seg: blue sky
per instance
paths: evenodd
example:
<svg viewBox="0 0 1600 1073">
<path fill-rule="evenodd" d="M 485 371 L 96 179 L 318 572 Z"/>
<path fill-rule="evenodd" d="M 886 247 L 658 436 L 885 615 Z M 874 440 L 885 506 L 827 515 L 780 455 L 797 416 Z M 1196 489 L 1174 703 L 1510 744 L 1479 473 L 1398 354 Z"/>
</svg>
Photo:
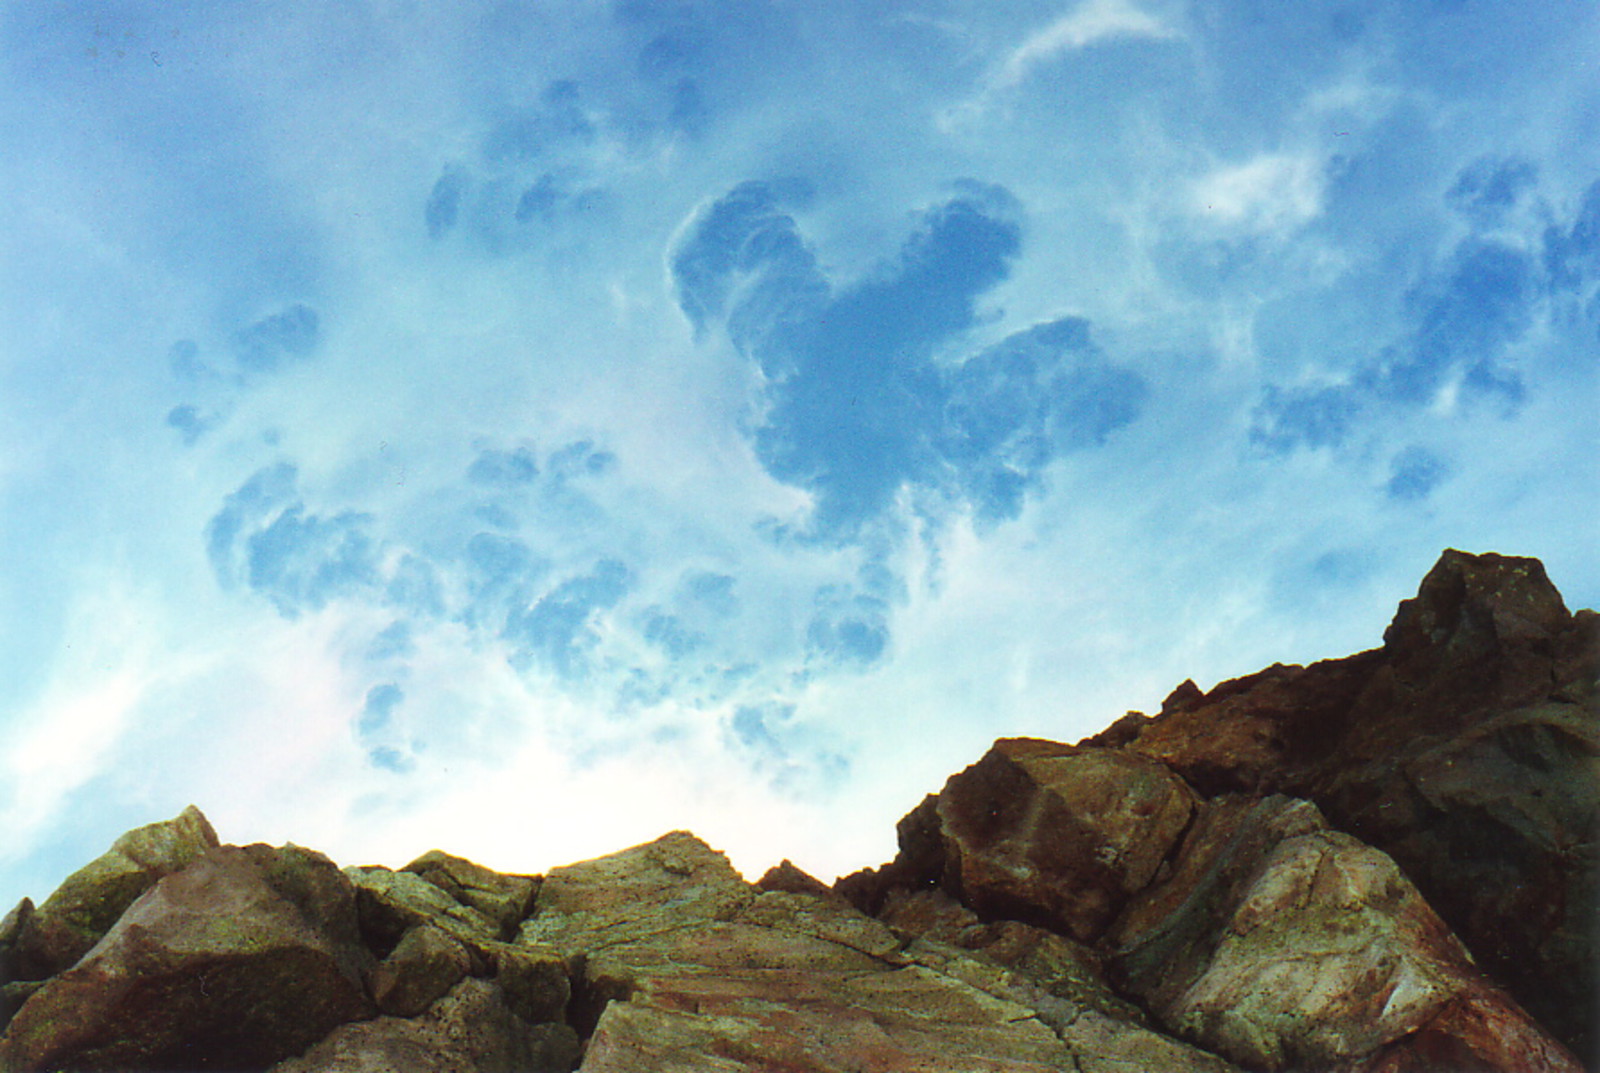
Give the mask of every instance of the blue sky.
<svg viewBox="0 0 1600 1073">
<path fill-rule="evenodd" d="M 0 13 L 0 715 L 0 902 L 42 895 L 124 829 L 200 804 L 228 840 L 309 843 L 348 863 L 399 863 L 437 844 L 503 869 L 538 870 L 689 826 L 755 873 L 785 855 L 825 878 L 889 856 L 895 820 L 1000 734 L 1082 737 L 1175 687 L 1370 648 L 1444 546 L 1541 556 L 1573 607 L 1599 604 L 1600 12 L 1592 3 L 1095 0 L 1049 3 L 566 0 L 532 3 L 15 3 Z"/>
</svg>

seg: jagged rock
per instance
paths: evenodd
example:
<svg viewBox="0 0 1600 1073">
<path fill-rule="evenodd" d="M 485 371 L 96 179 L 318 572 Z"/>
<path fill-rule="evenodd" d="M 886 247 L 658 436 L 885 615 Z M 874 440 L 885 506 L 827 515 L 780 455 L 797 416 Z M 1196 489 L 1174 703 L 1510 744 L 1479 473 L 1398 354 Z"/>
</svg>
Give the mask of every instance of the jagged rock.
<svg viewBox="0 0 1600 1073">
<path fill-rule="evenodd" d="M 359 924 L 364 940 L 373 951 L 385 957 L 412 927 L 428 924 L 438 928 L 475 953 L 474 969 L 480 975 L 487 970 L 488 956 L 481 952 L 497 941 L 499 930 L 495 923 L 479 911 L 459 902 L 445 890 L 412 872 L 396 871 L 378 866 L 362 866 L 343 869 L 355 889 Z"/>
<path fill-rule="evenodd" d="M 1389 853 L 1494 977 L 1506 983 L 1524 1006 L 1572 1049 L 1600 1067 L 1600 815 L 1600 617 L 1588 610 L 1570 614 L 1537 559 L 1446 551 L 1411 599 L 1403 602 L 1379 650 L 1303 668 L 1282 667 L 1172 698 L 1129 747 L 1164 761 L 1203 792 L 1285 793 L 1314 800 L 1336 826 Z"/>
<path fill-rule="evenodd" d="M 769 892 L 778 891 L 801 894 L 807 894 L 828 899 L 840 897 L 831 887 L 801 869 L 787 858 L 767 870 L 755 884 L 759 890 Z"/>
<path fill-rule="evenodd" d="M 396 947 L 371 974 L 370 981 L 373 998 L 384 1013 L 402 1017 L 411 1017 L 423 1012 L 469 974 L 472 967 L 471 959 L 466 949 L 446 933 L 430 924 L 419 924 L 406 932 Z"/>
<path fill-rule="evenodd" d="M 705 922 L 729 919 L 755 897 L 755 892 L 723 856 L 689 833 L 677 830 L 651 843 L 612 855 L 552 870 L 546 877 L 537 898 L 535 912 L 522 926 L 519 942 L 550 942 L 566 953 L 579 954 Z"/>
<path fill-rule="evenodd" d="M 786 860 L 751 886 L 719 854 L 686 832 L 539 877 L 505 875 L 436 850 L 404 867 L 345 869 L 298 847 L 221 847 L 198 811 L 131 833 L 39 907 L 26 899 L 0 923 L 0 1070 L 211 1068 L 429 1073 L 517 1070 L 647 1071 L 954 1071 L 1436 1073 L 1577 1072 L 1558 1039 L 1584 1048 L 1594 1039 L 1600 924 L 1600 616 L 1568 612 L 1536 561 L 1447 552 L 1374 651 L 1304 667 L 1280 666 L 1203 691 L 1186 681 L 1151 718 L 1134 712 L 1078 745 L 1008 738 L 901 819 L 896 860 L 825 887 Z"/>
<path fill-rule="evenodd" d="M 1419 1032 L 1436 1051 L 1447 1041 L 1455 1053 L 1472 1056 L 1474 1070 L 1579 1072 L 1579 1067 L 1504 994 L 1481 976 L 1460 944 L 1387 855 L 1327 826 L 1314 804 L 1279 796 L 1264 799 L 1218 798 L 1204 805 L 1169 877 L 1154 884 L 1132 904 L 1111 933 L 1116 980 L 1174 1030 L 1252 1069 L 1376 1068 L 1408 1046 L 1415 1052 Z"/>
<path fill-rule="evenodd" d="M 1111 1018 L 1135 1024 L 1145 1024 L 1144 1011 L 1118 996 L 1106 981 L 1102 958 L 1093 948 L 1045 929 L 1014 921 L 983 922 L 972 911 L 939 890 L 911 891 L 892 892 L 880 916 L 897 933 L 922 943 L 941 943 L 977 954 L 1019 974 L 1047 994 L 1069 1001 L 1073 1006 L 1094 1009 Z"/>
<path fill-rule="evenodd" d="M 496 938 L 501 928 L 477 909 L 461 904 L 443 887 L 411 871 L 394 871 L 381 867 L 354 867 L 344 869 L 355 888 L 361 932 L 369 948 L 388 958 L 404 944 L 405 938 L 417 929 L 428 928 L 443 934 L 465 951 L 470 975 L 495 978 L 515 1012 L 534 1023 L 561 1019 L 571 991 L 561 954 L 550 946 L 532 939 L 511 943 Z M 528 878 L 513 876 L 506 879 L 519 880 Z"/>
<path fill-rule="evenodd" d="M 484 980 L 464 979 L 420 1017 L 411 1019 L 389 1016 L 342 1025 L 304 1054 L 273 1066 L 269 1073 L 566 1073 L 576 1066 L 582 1044 L 566 1024 L 530 1024 L 509 1008 L 500 990 Z"/>
<path fill-rule="evenodd" d="M 21 1007 L 0 1044 L 0 1067 L 19 1073 L 58 1069 L 105 1070 L 264 1067 L 315 1042 L 335 1026 L 373 1012 L 361 981 L 367 956 L 358 943 L 353 891 L 336 866 L 319 854 L 291 846 L 276 849 L 260 846 L 212 848 L 185 868 L 162 879 L 130 906 L 88 955 L 40 989 Z"/>
<path fill-rule="evenodd" d="M 1188 823 L 1196 801 L 1194 793 L 1165 766 L 1142 755 L 1111 749 L 1087 749 L 1031 739 L 1002 739 L 978 763 L 950 779 L 936 801 L 944 855 L 943 885 L 981 916 L 1038 922 L 1084 942 L 1097 938 L 1132 893 L 1146 886 Z"/>
<path fill-rule="evenodd" d="M 471 861 L 436 850 L 432 850 L 403 867 L 402 871 L 416 874 L 450 894 L 460 903 L 477 911 L 494 924 L 498 931 L 497 938 L 509 938 L 530 911 L 540 884 L 540 877 L 498 873 Z"/>
<path fill-rule="evenodd" d="M 21 918 L 19 930 L 9 944 L 0 938 L 0 950 L 9 945 L 9 955 L 0 966 L 0 983 L 45 979 L 75 964 L 112 926 L 128 906 L 158 880 L 186 866 L 219 843 L 211 824 L 192 804 L 173 819 L 136 828 L 120 836 L 104 854 L 69 876 L 43 904 Z"/>
<path fill-rule="evenodd" d="M 1377 651 L 1343 659 L 1319 662 L 1308 667 L 1277 665 L 1247 677 L 1222 683 L 1206 694 L 1188 681 L 1164 701 L 1160 714 L 1143 723 L 1127 747 L 1162 761 L 1204 796 L 1233 792 L 1269 794 L 1300 783 L 1309 768 L 1324 761 L 1339 739 L 1345 716 L 1382 657 Z"/>
<path fill-rule="evenodd" d="M 1115 1022 L 1090 1006 L 1055 996 L 980 952 L 929 941 L 905 950 L 903 938 L 838 897 L 783 890 L 756 893 L 715 851 L 679 832 L 651 845 L 551 872 L 523 935 L 552 943 L 581 965 L 579 1026 L 594 1025 L 583 1072 L 778 1069 L 824 1073 L 864 1070 L 1120 1071 L 1145 1069 L 1229 1073 L 1233 1066 L 1136 1024 Z M 1050 957 L 1028 958 L 1022 936 L 994 933 L 991 945 L 1036 968 Z"/>
</svg>

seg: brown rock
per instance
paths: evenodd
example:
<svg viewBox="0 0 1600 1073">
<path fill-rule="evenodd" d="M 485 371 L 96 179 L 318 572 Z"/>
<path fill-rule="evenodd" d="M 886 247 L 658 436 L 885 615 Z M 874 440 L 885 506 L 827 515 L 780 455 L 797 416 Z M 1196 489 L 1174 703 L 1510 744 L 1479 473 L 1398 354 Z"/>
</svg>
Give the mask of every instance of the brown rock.
<svg viewBox="0 0 1600 1073">
<path fill-rule="evenodd" d="M 956 1070 L 995 1073 L 1043 1073 L 1072 1068 L 1071 1056 L 1058 1037 L 1025 1007 L 997 998 L 916 965 L 890 972 L 788 975 L 732 970 L 714 975 L 691 975 L 651 979 L 628 1000 L 606 1008 L 584 1058 L 583 1073 L 699 1073 L 764 1069 L 824 1073 L 895 1073 L 913 1070 Z"/>
<path fill-rule="evenodd" d="M 389 1016 L 342 1025 L 301 1056 L 274 1065 L 268 1073 L 566 1073 L 576 1065 L 581 1048 L 575 1033 L 564 1024 L 531 1025 L 511 1011 L 498 988 L 484 980 L 468 979 L 461 982 L 422 1016 L 411 1020 Z"/>
<path fill-rule="evenodd" d="M 1588 611 L 1570 614 L 1537 560 L 1446 551 L 1386 631 L 1383 649 L 1305 668 L 1276 667 L 1197 696 L 1193 690 L 1175 694 L 1129 748 L 1163 760 L 1204 792 L 1286 793 L 1315 800 L 1334 824 L 1392 855 L 1490 974 L 1506 983 L 1523 1005 L 1568 1045 L 1600 1066 L 1595 1010 L 1600 1007 L 1600 829 L 1600 618 Z"/>
<path fill-rule="evenodd" d="M 1451 1047 L 1478 1055 L 1483 1070 L 1549 1070 L 1578 1073 L 1579 1065 L 1476 969 L 1466 952 L 1388 856 L 1330 828 L 1312 803 L 1274 796 L 1264 801 L 1225 797 L 1203 806 L 1170 874 L 1134 902 L 1113 929 L 1115 979 L 1172 1029 L 1246 1066 L 1265 1070 L 1363 1068 L 1376 1051 L 1398 1056 L 1415 1039 L 1440 1052 Z M 1490 1049 L 1460 1030 L 1483 1024 L 1539 1048 Z M 1546 1064 L 1526 1064 L 1531 1053 L 1551 1056 Z"/>
<path fill-rule="evenodd" d="M 1192 791 L 1163 765 L 1137 753 L 1113 749 L 1085 749 L 1029 739 L 1000 740 L 978 764 L 949 779 L 936 805 L 944 848 L 943 885 L 982 917 L 1002 917 L 1037 923 L 1085 942 L 1097 938 L 1131 894 L 1147 885 L 1189 821 L 1196 799 Z"/>
<path fill-rule="evenodd" d="M 829 898 L 839 897 L 831 887 L 800 869 L 789 860 L 785 859 L 771 868 L 754 884 L 761 891 L 780 891 Z"/>
<path fill-rule="evenodd" d="M 1162 761 L 1204 796 L 1233 792 L 1278 793 L 1326 757 L 1344 731 L 1346 715 L 1381 658 L 1377 652 L 1300 667 L 1277 665 L 1257 673 L 1220 684 L 1205 695 L 1188 682 L 1165 701 L 1161 713 L 1143 726 L 1129 749 Z"/>
<path fill-rule="evenodd" d="M 1093 1009 L 1108 1017 L 1136 1025 L 1147 1023 L 1142 1010 L 1118 996 L 1106 981 L 1103 960 L 1095 949 L 1045 929 L 1013 921 L 982 922 L 973 912 L 940 891 L 925 890 L 913 892 L 893 892 L 880 917 L 898 933 L 916 941 L 909 952 L 923 950 L 929 942 L 949 945 L 978 955 L 1021 976 L 1045 994 L 1069 1001 L 1074 1010 Z"/>
<path fill-rule="evenodd" d="M 540 882 L 540 877 L 498 873 L 474 862 L 433 849 L 405 866 L 402 871 L 416 874 L 451 894 L 458 902 L 477 911 L 497 927 L 499 939 L 509 938 L 531 910 Z"/>
<path fill-rule="evenodd" d="M 65 1068 L 92 1070 L 207 1068 L 260 1068 L 306 1047 L 337 1025 L 373 1012 L 361 983 L 365 955 L 358 945 L 353 892 L 336 867 L 319 855 L 296 847 L 215 847 L 187 867 L 164 878 L 124 912 L 112 929 L 76 966 L 51 980 L 23 1005 L 0 1044 L 0 1067 L 19 1072 Z"/>
<path fill-rule="evenodd" d="M 1031 1071 L 1078 1069 L 1091 1073 L 1127 1073 L 1147 1069 L 1231 1073 L 1228 1063 L 1138 1025 L 1125 1025 L 1090 1008 L 1050 994 L 1032 980 L 977 951 L 928 942 L 907 951 L 895 932 L 834 896 L 781 890 L 757 894 L 715 853 L 691 837 L 680 834 L 606 858 L 552 871 L 524 932 L 565 950 L 580 971 L 577 1024 L 594 1026 L 583 1066 L 585 1072 L 764 1069 L 824 1073 L 917 1070 Z M 992 948 L 1045 975 L 1058 935 L 1000 927 L 989 937 Z"/>
<path fill-rule="evenodd" d="M 20 929 L 12 941 L 8 965 L 0 965 L 0 984 L 16 980 L 42 980 L 71 966 L 107 932 L 131 903 L 162 877 L 179 870 L 219 844 L 214 830 L 198 809 L 191 805 L 172 820 L 150 824 L 130 831 L 117 838 L 108 851 L 68 877 L 45 902 L 21 921 Z"/>
<path fill-rule="evenodd" d="M 395 948 L 373 972 L 370 979 L 371 992 L 380 1010 L 393 1016 L 410 1017 L 423 1012 L 469 974 L 473 965 L 466 949 L 446 933 L 430 924 L 419 924 L 408 931 Z"/>
</svg>

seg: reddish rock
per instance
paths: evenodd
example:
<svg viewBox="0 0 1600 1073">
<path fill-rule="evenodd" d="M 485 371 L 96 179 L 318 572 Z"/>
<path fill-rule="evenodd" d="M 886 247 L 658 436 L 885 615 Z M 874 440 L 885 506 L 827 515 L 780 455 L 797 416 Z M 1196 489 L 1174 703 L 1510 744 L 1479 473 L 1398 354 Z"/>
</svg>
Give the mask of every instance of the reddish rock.
<svg viewBox="0 0 1600 1073">
<path fill-rule="evenodd" d="M 1287 793 L 1316 801 L 1334 825 L 1391 854 L 1489 972 L 1510 987 L 1519 1001 L 1567 1045 L 1600 1066 L 1595 1011 L 1600 1008 L 1600 822 L 1600 616 L 1587 611 L 1570 614 L 1537 560 L 1451 551 L 1427 574 L 1416 597 L 1403 602 L 1379 650 L 1303 668 L 1278 667 L 1198 693 L 1176 693 L 1128 748 L 1163 760 L 1203 792 Z"/>
<path fill-rule="evenodd" d="M 307 1047 L 337 1025 L 373 1012 L 361 981 L 367 955 L 358 945 L 353 892 L 337 868 L 323 856 L 295 847 L 217 847 L 184 869 L 162 879 L 129 908 L 90 953 L 69 970 L 52 979 L 23 1005 L 0 1044 L 0 1067 L 11 1071 L 261 1068 Z"/>
<path fill-rule="evenodd" d="M 1117 749 L 1084 749 L 1030 739 L 1000 740 L 979 763 L 949 779 L 936 805 L 943 845 L 942 885 L 982 917 L 1015 919 L 1040 924 L 1084 942 L 1096 939 L 1131 895 L 1146 886 L 1188 823 L 1197 798 L 1167 767 L 1146 757 Z"/>
<path fill-rule="evenodd" d="M 789 860 L 785 859 L 769 869 L 755 884 L 758 890 L 769 892 L 777 891 L 804 894 L 827 898 L 839 897 L 831 887 L 800 869 Z"/>
<path fill-rule="evenodd" d="M 1325 759 L 1342 734 L 1346 715 L 1382 657 L 1374 652 L 1304 667 L 1276 665 L 1258 673 L 1220 684 L 1204 695 L 1190 681 L 1166 699 L 1159 714 L 1140 726 L 1128 748 L 1162 761 L 1204 796 L 1233 792 L 1276 793 Z"/>
</svg>

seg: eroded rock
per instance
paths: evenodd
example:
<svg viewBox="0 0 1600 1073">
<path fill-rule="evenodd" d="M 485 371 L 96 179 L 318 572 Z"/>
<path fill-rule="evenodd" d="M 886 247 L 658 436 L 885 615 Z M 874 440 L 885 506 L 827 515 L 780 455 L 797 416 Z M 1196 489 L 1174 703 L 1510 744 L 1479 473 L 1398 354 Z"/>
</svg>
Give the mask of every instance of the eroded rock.
<svg viewBox="0 0 1600 1073">
<path fill-rule="evenodd" d="M 474 862 L 433 849 L 405 866 L 401 871 L 416 874 L 453 896 L 456 901 L 477 911 L 497 928 L 497 938 L 510 938 L 531 909 L 540 884 L 540 877 L 498 873 Z"/>
<path fill-rule="evenodd" d="M 1600 617 L 1587 610 L 1571 614 L 1536 559 L 1447 551 L 1398 612 L 1379 650 L 1307 667 L 1278 667 L 1201 692 L 1176 693 L 1128 747 L 1160 759 L 1205 792 L 1285 793 L 1316 801 L 1334 825 L 1391 854 L 1490 974 L 1508 985 L 1521 1003 L 1570 1047 L 1600 1066 L 1596 1011 L 1600 1009 L 1600 702 Z"/>
<path fill-rule="evenodd" d="M 370 975 L 371 992 L 380 1010 L 393 1016 L 410 1017 L 422 1013 L 470 973 L 472 962 L 467 950 L 449 935 L 430 924 L 420 924 L 407 931 L 397 946 Z"/>
</svg>

